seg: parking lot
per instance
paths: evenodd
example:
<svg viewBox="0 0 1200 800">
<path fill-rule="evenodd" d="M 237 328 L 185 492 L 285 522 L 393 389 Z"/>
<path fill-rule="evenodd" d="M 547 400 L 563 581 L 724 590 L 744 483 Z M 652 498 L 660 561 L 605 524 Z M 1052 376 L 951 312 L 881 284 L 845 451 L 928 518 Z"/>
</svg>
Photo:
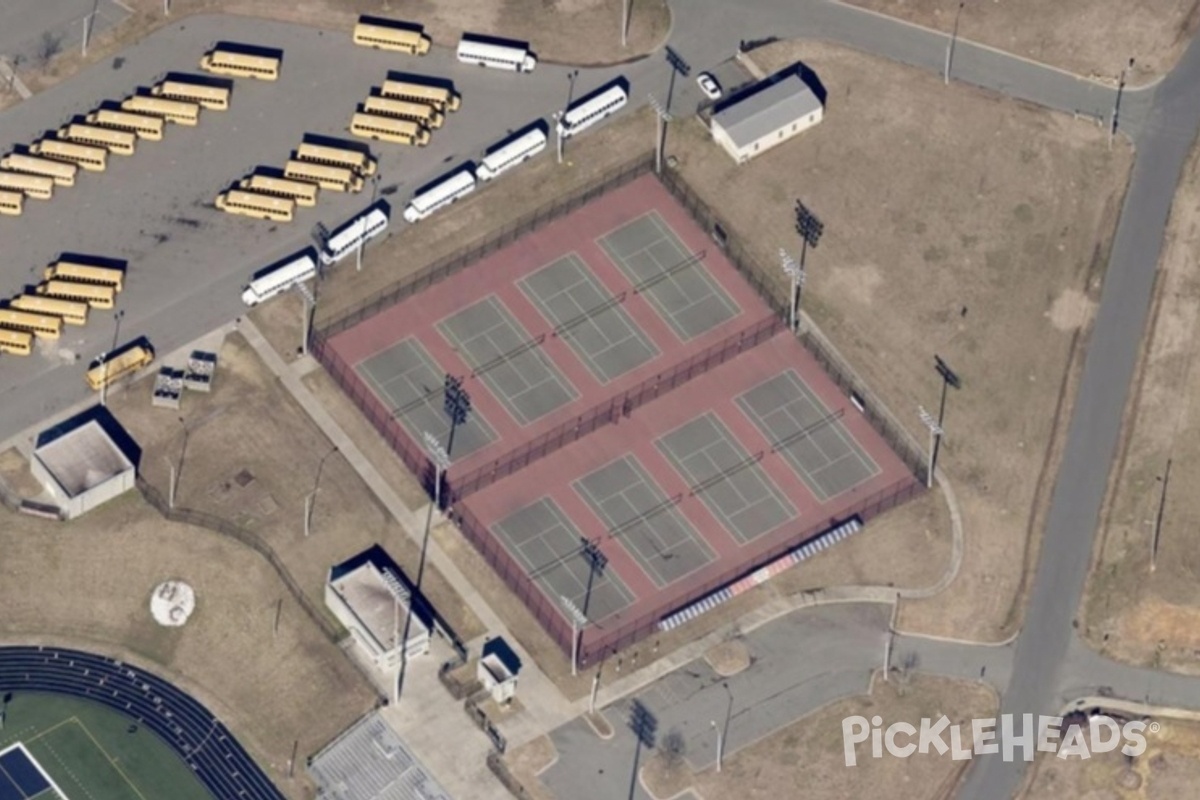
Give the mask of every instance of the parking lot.
<svg viewBox="0 0 1200 800">
<path fill-rule="evenodd" d="M 372 193 L 390 201 L 397 213 L 414 189 L 461 160 L 475 158 L 488 145 L 565 102 L 570 86 L 564 69 L 544 64 L 531 74 L 519 75 L 459 65 L 449 50 L 438 47 L 422 59 L 353 47 L 348 32 L 334 33 L 250 18 L 195 17 L 160 31 L 119 55 L 0 114 L 0 151 L 27 144 L 107 100 L 118 100 L 174 71 L 195 72 L 201 55 L 215 41 L 230 39 L 284 50 L 282 73 L 278 82 L 237 81 L 228 112 L 204 112 L 198 127 L 169 126 L 163 142 L 142 142 L 133 157 L 112 157 L 107 172 L 81 174 L 75 188 L 61 189 L 51 201 L 28 201 L 24 215 L 0 220 L 7 258 L 0 265 L 0 291 L 12 296 L 34 281 L 36 273 L 65 250 L 127 260 L 128 284 L 119 301 L 120 322 L 104 313 L 29 359 L 0 359 L 0 392 L 7 400 L 0 438 L 4 438 L 85 397 L 82 365 L 120 341 L 146 335 L 161 353 L 169 351 L 243 313 L 239 291 L 252 272 L 309 244 L 318 221 L 331 229 L 371 202 Z M 316 209 L 301 209 L 290 226 L 223 215 L 211 206 L 216 194 L 257 166 L 281 166 L 305 133 L 342 136 L 356 105 L 391 69 L 452 79 L 464 101 L 426 148 L 371 143 L 380 163 L 377 181 L 359 195 L 323 192 Z M 576 94 L 599 86 L 618 74 L 615 70 L 587 70 L 574 81 Z M 388 235 L 397 236 L 404 224 L 395 212 Z M 485 190 L 503 192 L 503 179 Z M 623 72 L 633 81 L 638 70 Z M 631 97 L 645 96 L 633 86 Z"/>
</svg>

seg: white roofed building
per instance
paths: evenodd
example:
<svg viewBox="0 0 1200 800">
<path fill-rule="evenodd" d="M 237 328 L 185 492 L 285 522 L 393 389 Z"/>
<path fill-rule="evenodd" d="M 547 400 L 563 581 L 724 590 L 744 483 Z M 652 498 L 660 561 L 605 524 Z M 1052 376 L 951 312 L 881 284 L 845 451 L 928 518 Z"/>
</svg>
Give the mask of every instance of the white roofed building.
<svg viewBox="0 0 1200 800">
<path fill-rule="evenodd" d="M 710 125 L 711 135 L 737 162 L 742 163 L 818 124 L 823 119 L 823 105 L 817 94 L 803 79 L 796 69 L 775 80 L 765 82 L 762 87 L 726 105 L 713 115 Z"/>
</svg>

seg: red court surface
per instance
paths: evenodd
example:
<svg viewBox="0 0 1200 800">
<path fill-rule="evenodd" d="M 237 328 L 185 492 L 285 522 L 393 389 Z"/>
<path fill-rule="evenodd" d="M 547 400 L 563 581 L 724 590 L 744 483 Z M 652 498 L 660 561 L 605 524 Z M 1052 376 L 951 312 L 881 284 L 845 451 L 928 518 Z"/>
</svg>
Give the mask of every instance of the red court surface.
<svg viewBox="0 0 1200 800">
<path fill-rule="evenodd" d="M 443 372 L 463 377 L 473 405 L 499 437 L 489 445 L 461 458 L 455 456 L 448 480 L 496 459 L 518 446 L 696 354 L 770 315 L 770 311 L 714 244 L 654 178 L 646 176 L 616 190 L 401 303 L 331 338 L 330 345 L 335 354 L 352 367 L 410 337 L 418 339 Z M 611 294 L 629 293 L 621 306 L 660 353 L 639 367 L 605 384 L 598 381 L 563 340 L 551 335 L 553 326 L 524 295 L 515 282 L 569 253 L 577 253 Z M 662 217 L 691 253 L 704 252 L 703 266 L 741 309 L 734 317 L 687 342 L 682 342 L 643 295 L 632 295 L 633 285 L 596 244 L 595 239 L 652 210 Z M 436 328 L 438 322 L 490 295 L 498 297 L 531 337 L 547 334 L 540 350 L 579 393 L 575 400 L 523 427 L 480 379 L 471 377 L 472 368 Z M 386 400 L 355 375 L 371 399 L 383 409 L 392 410 Z"/>
<path fill-rule="evenodd" d="M 572 627 L 564 605 L 591 606 L 580 647 L 583 662 L 648 635 L 659 620 L 850 519 L 865 518 L 911 495 L 916 478 L 814 358 L 652 174 L 611 192 L 328 340 L 321 358 L 392 446 L 423 453 L 422 430 L 444 434 L 440 383 L 444 375 L 460 376 L 471 397 L 474 424 L 487 426 L 468 453 L 452 451 L 445 495 L 464 533 L 566 652 L 571 651 Z M 527 292 L 531 277 L 570 253 L 655 352 L 646 360 L 604 381 L 552 318 Z M 517 385 L 529 368 L 558 374 L 548 386 L 559 393 L 561 404 L 542 402 L 540 417 L 516 407 L 513 394 L 485 366 L 495 361 Z M 492 336 L 448 332 L 487 300 L 514 321 L 505 344 L 481 355 L 470 342 Z M 638 236 L 626 252 L 612 243 L 651 213 L 679 241 L 634 270 Z M 585 539 L 604 556 L 603 576 L 580 566 Z M 646 274 L 659 268 L 684 304 L 676 307 Z M 416 342 L 425 353 L 419 378 L 409 371 L 414 358 L 392 356 Z M 671 269 L 680 247 L 698 260 L 684 272 Z M 393 391 L 388 369 L 405 378 L 408 396 Z M 706 479 L 687 462 L 714 465 Z M 409 416 L 413 395 L 423 417 Z M 711 287 L 710 295 L 689 291 L 699 285 Z M 528 391 L 534 405 L 547 396 Z"/>
</svg>

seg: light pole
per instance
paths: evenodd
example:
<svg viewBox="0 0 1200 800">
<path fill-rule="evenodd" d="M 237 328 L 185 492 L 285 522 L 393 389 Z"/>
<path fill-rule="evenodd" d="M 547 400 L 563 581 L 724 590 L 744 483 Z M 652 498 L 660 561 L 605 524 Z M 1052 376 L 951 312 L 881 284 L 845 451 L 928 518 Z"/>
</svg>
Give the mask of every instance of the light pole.
<svg viewBox="0 0 1200 800">
<path fill-rule="evenodd" d="M 177 419 L 183 431 L 183 440 L 179 459 L 178 468 L 173 464 L 170 465 L 169 503 L 169 508 L 174 509 L 175 505 L 176 491 L 178 483 L 182 475 L 182 470 L 186 453 L 186 449 L 190 432 L 183 417 L 179 416 Z"/>
<path fill-rule="evenodd" d="M 449 454 L 434 435 L 427 431 L 423 431 L 423 438 L 432 462 L 435 468 L 434 497 L 434 506 L 441 508 L 441 488 L 444 476 L 450 464 Z"/>
<path fill-rule="evenodd" d="M 716 733 L 716 770 L 719 774 L 722 770 L 723 754 L 723 748 L 724 740 L 722 730 L 717 724 L 715 720 L 710 720 L 711 727 Z"/>
<path fill-rule="evenodd" d="M 690 74 L 691 67 L 676 51 L 669 46 L 665 47 L 665 57 L 671 68 L 670 78 L 665 108 L 669 110 L 673 97 L 673 91 L 677 74 L 686 77 Z"/>
<path fill-rule="evenodd" d="M 948 86 L 953 53 L 955 47 L 959 25 L 959 21 L 965 2 L 960 2 L 956 14 L 954 23 L 952 36 L 947 45 L 944 68 L 944 83 Z"/>
<path fill-rule="evenodd" d="M 319 460 L 312 491 L 305 496 L 304 521 L 304 536 L 307 538 L 310 534 L 310 529 L 312 517 L 315 505 L 315 498 L 319 489 L 319 484 L 322 474 L 325 461 L 331 456 L 340 450 L 335 446 L 329 451 Z"/>
<path fill-rule="evenodd" d="M 356 255 L 356 271 L 361 272 L 362 266 L 363 250 L 365 246 L 365 241 L 367 225 L 367 211 L 362 216 L 361 228 Z M 376 201 L 379 182 L 382 174 L 377 173 L 372 179 L 372 191 L 371 204 L 368 208 L 368 212 Z"/>
<path fill-rule="evenodd" d="M 560 601 L 571 619 L 572 627 L 572 641 L 571 664 L 572 676 L 577 675 L 578 661 L 578 649 L 580 632 L 587 622 L 586 618 L 583 613 L 569 597 L 560 594 Z"/>
<path fill-rule="evenodd" d="M 790 280 L 789 313 L 790 328 L 793 332 L 797 331 L 800 300 L 800 294 L 806 278 L 806 274 L 803 268 L 788 254 L 784 248 L 780 248 L 779 253 L 782 269 Z"/>
<path fill-rule="evenodd" d="M 934 417 L 925 410 L 922 406 L 918 406 L 918 411 L 920 419 L 926 426 L 930 433 L 930 439 L 926 486 L 930 489 L 933 485 L 934 473 L 934 457 L 937 447 L 937 442 L 944 432 L 942 428 Z"/>
<path fill-rule="evenodd" d="M 657 119 L 655 149 L 655 169 L 657 174 L 661 174 L 662 170 L 662 159 L 665 141 L 666 126 L 672 119 L 670 114 L 657 100 L 652 94 L 647 97 L 653 109 L 655 110 Z"/>
<path fill-rule="evenodd" d="M 124 310 L 114 312 L 114 335 L 112 348 L 106 353 L 102 353 L 100 357 L 101 363 L 104 368 L 104 378 L 101 389 L 101 405 L 106 407 L 106 398 L 109 379 L 109 357 L 116 348 L 119 335 L 120 322 L 124 315 Z"/>
<path fill-rule="evenodd" d="M 308 355 L 308 344 L 310 331 L 311 319 L 315 312 L 316 296 L 303 282 L 295 282 L 292 287 L 302 298 L 302 339 L 300 351 L 302 355 Z"/>
<path fill-rule="evenodd" d="M 632 0 L 622 0 L 622 11 L 621 34 L 621 45 L 623 48 L 627 46 L 627 36 L 629 12 L 629 5 Z"/>
<path fill-rule="evenodd" d="M 451 452 L 457 428 L 466 422 L 472 407 L 470 395 L 462 386 L 462 379 L 448 374 L 444 378 L 444 410 L 451 422 L 451 426 L 446 447 L 447 458 Z"/>
<path fill-rule="evenodd" d="M 564 115 L 565 111 L 556 111 L 551 115 L 554 122 L 557 164 L 563 164 L 564 151 L 564 147 L 561 123 L 561 120 Z"/>
</svg>

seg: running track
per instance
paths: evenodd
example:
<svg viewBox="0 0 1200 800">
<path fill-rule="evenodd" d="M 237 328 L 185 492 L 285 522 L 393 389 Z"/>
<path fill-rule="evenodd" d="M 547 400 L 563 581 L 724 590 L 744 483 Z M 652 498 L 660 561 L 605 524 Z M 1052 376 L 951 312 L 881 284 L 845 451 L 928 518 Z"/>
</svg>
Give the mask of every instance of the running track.
<svg viewBox="0 0 1200 800">
<path fill-rule="evenodd" d="M 219 720 L 193 698 L 162 679 L 116 660 L 75 650 L 47 647 L 0 647 L 0 694 L 11 692 L 37 692 L 59 694 L 97 702 L 151 730 L 179 755 L 213 796 L 219 800 L 242 798 L 246 800 L 285 800 L 283 796 Z"/>
</svg>

